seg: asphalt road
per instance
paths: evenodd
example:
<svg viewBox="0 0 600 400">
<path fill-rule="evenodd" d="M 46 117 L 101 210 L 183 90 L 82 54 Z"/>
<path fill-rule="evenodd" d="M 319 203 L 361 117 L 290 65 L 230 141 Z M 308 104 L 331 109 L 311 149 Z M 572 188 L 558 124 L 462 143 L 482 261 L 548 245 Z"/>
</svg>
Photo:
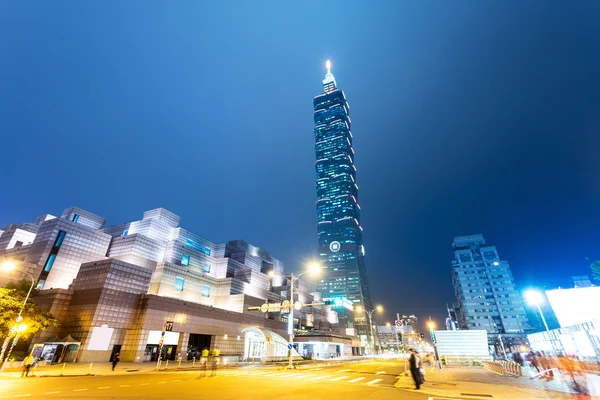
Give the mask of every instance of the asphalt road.
<svg viewBox="0 0 600 400">
<path fill-rule="evenodd" d="M 373 362 L 342 365 L 327 367 L 322 366 L 300 370 L 288 371 L 265 367 L 261 368 L 235 368 L 216 371 L 218 376 L 212 377 L 209 369 L 204 378 L 199 371 L 179 372 L 152 372 L 110 376 L 52 377 L 12 379 L 0 380 L 0 399 L 127 399 L 164 399 L 168 400 L 191 399 L 201 399 L 212 400 L 220 399 L 251 400 L 265 399 L 318 400 L 382 399 L 399 398 L 410 400 L 423 400 L 429 397 L 421 393 L 396 389 L 394 385 L 403 369 L 399 363 L 394 361 L 373 361 Z"/>
</svg>

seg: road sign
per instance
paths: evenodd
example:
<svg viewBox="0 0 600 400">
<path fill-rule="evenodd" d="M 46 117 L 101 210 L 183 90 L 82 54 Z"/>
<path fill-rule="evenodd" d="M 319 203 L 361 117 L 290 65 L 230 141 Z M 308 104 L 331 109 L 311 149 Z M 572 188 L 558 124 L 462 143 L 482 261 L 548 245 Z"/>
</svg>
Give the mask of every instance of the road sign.
<svg viewBox="0 0 600 400">
<path fill-rule="evenodd" d="M 291 345 L 293 344 L 288 344 L 288 349 L 291 350 L 293 346 Z"/>
<path fill-rule="evenodd" d="M 265 303 L 261 305 L 260 310 L 261 312 L 265 313 L 269 311 L 269 304 L 267 303 Z"/>
<path fill-rule="evenodd" d="M 395 324 L 397 328 L 402 328 L 403 326 L 403 321 L 401 320 L 397 320 L 396 319 Z"/>
<path fill-rule="evenodd" d="M 290 311 L 290 301 L 288 300 L 284 300 L 281 305 L 281 312 L 284 313 L 289 313 Z"/>
<path fill-rule="evenodd" d="M 159 346 L 161 346 L 162 347 L 164 343 L 164 339 L 162 337 L 159 341 Z"/>
</svg>

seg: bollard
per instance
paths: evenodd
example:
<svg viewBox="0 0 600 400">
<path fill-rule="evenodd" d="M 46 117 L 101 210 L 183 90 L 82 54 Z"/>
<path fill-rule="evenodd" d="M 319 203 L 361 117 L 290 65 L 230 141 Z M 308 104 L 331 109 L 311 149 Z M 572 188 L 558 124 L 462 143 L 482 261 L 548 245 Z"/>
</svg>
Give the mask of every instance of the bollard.
<svg viewBox="0 0 600 400">
<path fill-rule="evenodd" d="M 64 362 L 59 375 L 62 376 L 64 372 L 66 366 L 66 362 L 65 364 Z"/>
<path fill-rule="evenodd" d="M 195 367 L 195 363 L 196 359 L 194 356 L 193 359 L 192 367 Z"/>
<path fill-rule="evenodd" d="M 181 366 L 181 358 L 179 358 L 178 363 L 178 367 L 176 368 L 180 368 Z"/>
<path fill-rule="evenodd" d="M 88 375 L 91 375 L 92 373 L 92 369 L 93 363 L 90 363 L 90 365 L 88 371 Z"/>
<path fill-rule="evenodd" d="M 165 369 L 168 369 L 169 360 L 168 359 L 166 360 Z"/>
</svg>

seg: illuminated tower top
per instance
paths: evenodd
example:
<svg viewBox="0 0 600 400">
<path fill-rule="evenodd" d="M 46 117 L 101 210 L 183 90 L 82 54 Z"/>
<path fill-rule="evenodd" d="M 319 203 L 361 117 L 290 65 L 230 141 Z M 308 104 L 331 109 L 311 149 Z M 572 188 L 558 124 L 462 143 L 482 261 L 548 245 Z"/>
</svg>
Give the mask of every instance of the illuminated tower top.
<svg viewBox="0 0 600 400">
<path fill-rule="evenodd" d="M 332 73 L 331 72 L 331 63 L 328 59 L 326 63 L 327 73 L 324 80 L 323 79 L 323 84 L 325 93 L 329 93 L 335 91 L 337 88 L 336 82 L 334 77 Z"/>
</svg>

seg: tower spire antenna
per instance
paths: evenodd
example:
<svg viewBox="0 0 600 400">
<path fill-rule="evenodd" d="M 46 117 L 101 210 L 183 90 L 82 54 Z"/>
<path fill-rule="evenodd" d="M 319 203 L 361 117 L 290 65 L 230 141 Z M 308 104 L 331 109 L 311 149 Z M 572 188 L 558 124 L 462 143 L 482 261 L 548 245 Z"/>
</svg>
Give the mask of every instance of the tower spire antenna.
<svg viewBox="0 0 600 400">
<path fill-rule="evenodd" d="M 329 60 L 326 61 L 327 74 L 331 74 L 331 61 Z"/>
</svg>

